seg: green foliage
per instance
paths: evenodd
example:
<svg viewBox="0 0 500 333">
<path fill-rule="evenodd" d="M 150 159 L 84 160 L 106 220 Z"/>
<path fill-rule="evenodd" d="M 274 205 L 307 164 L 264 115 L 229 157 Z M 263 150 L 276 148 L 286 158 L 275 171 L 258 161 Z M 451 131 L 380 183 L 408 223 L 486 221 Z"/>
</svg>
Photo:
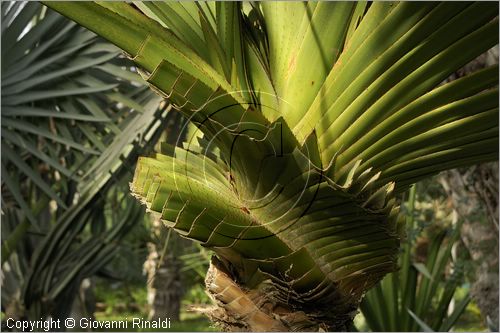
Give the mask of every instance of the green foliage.
<svg viewBox="0 0 500 333">
<path fill-rule="evenodd" d="M 186 293 L 182 302 L 184 306 L 184 308 L 189 308 L 190 306 L 202 304 L 210 304 L 210 300 L 204 288 L 202 283 L 196 283 L 198 284 L 193 284 L 188 290 Z"/>
<path fill-rule="evenodd" d="M 68 315 L 81 280 L 100 271 L 116 253 L 118 243 L 142 217 L 143 211 L 127 194 L 128 178 L 138 155 L 147 153 L 161 134 L 161 121 L 169 111 L 164 107 L 159 107 L 160 99 L 142 83 L 139 75 L 129 72 L 134 65 L 121 55 L 120 51 L 96 36 L 36 2 L 2 2 L 2 248 L 2 268 L 5 284 L 2 289 L 2 304 L 6 307 L 14 303 L 19 304 L 19 313 L 10 314 L 38 319 L 42 317 L 64 318 Z"/>
<path fill-rule="evenodd" d="M 98 307 L 95 314 L 96 319 L 100 320 L 113 318 L 138 317 L 147 317 L 147 292 L 144 283 L 135 283 L 128 281 L 114 281 L 106 279 L 97 279 L 96 286 L 94 290 Z"/>
<path fill-rule="evenodd" d="M 472 300 L 468 305 L 463 314 L 458 318 L 457 322 L 453 328 L 454 331 L 470 332 L 475 331 L 475 332 L 488 330 L 493 332 L 494 330 L 485 326 L 482 319 L 481 313 L 476 303 L 475 304 Z M 470 289 L 470 285 L 466 284 L 466 285 L 456 290 L 456 294 L 458 294 L 458 298 L 462 297 L 468 293 Z"/>
<path fill-rule="evenodd" d="M 150 2 L 133 4 L 110 2 L 44 2 L 48 5 L 124 49 L 141 69 L 142 77 L 204 133 L 202 138 L 190 138 L 183 148 L 164 145 L 156 156 L 140 158 L 130 190 L 158 218 L 184 236 L 198 241 L 222 258 L 238 282 L 251 290 L 262 284 L 272 286 L 274 299 L 295 310 L 302 310 L 318 321 L 342 330 L 365 292 L 396 268 L 400 240 L 404 224 L 395 197 L 417 181 L 442 170 L 498 158 L 498 65 L 487 68 L 455 81 L 440 85 L 450 74 L 498 43 L 498 4 L 483 3 L 387 2 L 263 2 L 256 4 L 229 2 L 184 3 Z M 408 269 L 403 288 L 408 291 L 417 271 Z M 422 288 L 427 303 L 433 285 Z M 432 261 L 427 269 L 435 269 Z"/>
<path fill-rule="evenodd" d="M 457 242 L 460 232 L 460 225 L 446 226 L 435 221 L 432 227 L 426 228 L 427 234 L 423 239 L 421 229 L 416 233 L 418 222 L 416 218 L 420 213 L 415 207 L 416 200 L 416 185 L 410 191 L 410 195 L 407 202 L 408 228 L 408 237 L 403 245 L 404 251 L 399 263 L 401 270 L 390 274 L 383 279 L 381 283 L 367 293 L 361 304 L 361 310 L 371 331 L 450 331 L 469 303 L 470 295 L 463 295 L 457 300 L 457 291 L 463 282 L 463 263 L 452 258 L 452 247 Z M 454 298 L 457 302 L 453 313 L 448 314 L 448 309 Z"/>
<path fill-rule="evenodd" d="M 132 330 L 132 318 L 147 318 L 147 298 L 145 285 L 126 282 L 118 282 L 112 283 L 108 280 L 99 280 L 95 288 L 96 300 L 100 307 L 95 314 L 96 320 L 102 321 L 111 320 L 123 320 L 126 318 L 129 320 L 128 331 Z M 189 331 L 193 332 L 200 331 L 216 331 L 206 319 L 196 314 L 188 312 L 181 312 L 181 321 L 177 322 L 171 321 L 171 329 L 159 329 L 155 331 Z M 187 305 L 204 303 L 208 303 L 208 299 L 203 289 L 200 284 L 191 288 L 184 298 L 183 303 Z M 134 331 L 141 331 L 139 328 Z"/>
<path fill-rule="evenodd" d="M 32 212 L 32 206 L 39 200 L 54 200 L 63 212 L 70 205 L 77 190 L 83 192 L 96 176 L 113 167 L 118 153 L 134 139 L 134 133 L 140 133 L 137 122 L 144 124 L 146 109 L 156 108 L 159 100 L 144 87 L 139 76 L 123 69 L 133 65 L 120 55 L 119 50 L 56 13 L 35 2 L 24 3 L 4 2 L 2 8 L 4 27 L 2 33 L 2 140 L 3 208 L 20 207 L 28 219 L 37 227 L 36 216 Z M 119 135 L 126 131 L 132 136 L 125 141 Z"/>
</svg>

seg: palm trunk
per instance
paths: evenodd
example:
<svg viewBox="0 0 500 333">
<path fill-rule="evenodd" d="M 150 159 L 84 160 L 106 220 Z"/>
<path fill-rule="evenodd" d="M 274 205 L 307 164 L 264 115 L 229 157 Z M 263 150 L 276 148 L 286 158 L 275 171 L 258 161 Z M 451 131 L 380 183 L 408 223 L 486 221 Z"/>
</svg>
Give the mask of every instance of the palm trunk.
<svg viewBox="0 0 500 333">
<path fill-rule="evenodd" d="M 74 319 L 78 324 L 82 318 L 90 318 L 95 321 L 94 315 L 96 304 L 94 292 L 95 283 L 93 278 L 86 278 L 82 280 L 82 281 L 78 290 L 78 293 L 75 298 L 72 305 L 71 310 L 70 317 Z M 91 329 L 87 329 L 88 332 Z"/>
<path fill-rule="evenodd" d="M 204 307 L 193 307 L 192 310 L 205 314 L 223 331 L 236 332 L 259 332 L 282 331 L 348 331 L 352 324 L 354 313 L 349 313 L 344 316 L 339 316 L 335 322 L 322 320 L 315 316 L 301 311 L 295 311 L 277 300 L 274 296 L 277 292 L 273 286 L 265 281 L 256 288 L 249 290 L 237 283 L 234 276 L 219 259 L 213 257 L 205 280 L 207 292 L 215 305 Z"/>
<path fill-rule="evenodd" d="M 149 316 L 150 319 L 158 319 L 169 318 L 173 321 L 179 320 L 180 314 L 181 301 L 183 294 L 183 287 L 180 272 L 179 272 L 183 262 L 178 258 L 182 245 L 183 247 L 182 239 L 175 233 L 171 233 L 167 252 L 162 254 L 164 243 L 166 238 L 161 235 L 165 235 L 166 229 L 159 220 L 152 218 L 152 226 L 151 231 L 152 239 L 161 239 L 162 241 L 148 243 L 148 257 L 144 265 L 144 269 L 147 273 L 147 298 L 150 309 Z M 172 145 L 181 144 L 184 140 L 185 133 L 181 132 L 185 120 L 179 112 L 172 111 L 168 114 L 164 131 L 164 140 Z"/>
<path fill-rule="evenodd" d="M 168 318 L 173 321 L 179 321 L 181 300 L 183 295 L 183 288 L 179 271 L 182 266 L 182 262 L 178 259 L 176 251 L 169 251 L 163 254 L 162 244 L 152 242 L 148 244 L 149 255 L 144 265 L 144 269 L 147 273 L 147 299 L 150 310 L 148 315 L 149 319 L 161 319 Z M 152 233 L 157 233 L 164 232 L 165 228 L 160 221 L 153 221 Z M 172 237 L 177 237 L 177 235 L 172 235 Z"/>
<path fill-rule="evenodd" d="M 140 158 L 130 190 L 158 218 L 185 236 L 206 245 L 231 264 L 215 265 L 208 277 L 208 289 L 219 306 L 211 312 L 214 317 L 229 323 L 227 329 L 252 330 L 257 329 L 346 330 L 363 295 L 387 274 L 396 270 L 403 223 L 395 197 L 417 181 L 442 170 L 497 159 L 497 68 L 490 68 L 438 89 L 437 85 L 456 69 L 498 43 L 498 5 L 451 5 L 392 3 L 332 3 L 328 5 L 263 4 L 244 8 L 235 1 L 213 7 L 177 8 L 144 4 L 72 4 L 46 1 L 48 5 L 120 46 L 136 63 L 143 78 L 205 134 L 200 140 L 190 140 L 185 149 L 165 145 L 156 156 Z M 178 9 L 201 20 L 179 18 Z M 163 30 L 173 20 L 180 23 L 175 28 Z"/>
<path fill-rule="evenodd" d="M 499 276 L 499 260 L 498 253 L 499 249 L 498 228 L 498 163 L 493 163 L 470 168 L 465 171 L 454 170 L 444 173 L 441 178 L 441 182 L 450 196 L 454 209 L 463 221 L 461 237 L 471 256 L 475 270 L 471 293 L 479 308 L 486 322 L 498 328 L 499 294 L 498 284 Z"/>
</svg>

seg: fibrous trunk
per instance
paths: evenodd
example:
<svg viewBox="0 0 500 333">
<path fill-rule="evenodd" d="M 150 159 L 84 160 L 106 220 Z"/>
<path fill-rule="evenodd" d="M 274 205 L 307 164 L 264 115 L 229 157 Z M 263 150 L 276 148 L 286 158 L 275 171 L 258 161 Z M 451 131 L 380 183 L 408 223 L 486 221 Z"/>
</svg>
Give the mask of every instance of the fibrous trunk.
<svg viewBox="0 0 500 333">
<path fill-rule="evenodd" d="M 319 319 L 304 312 L 295 310 L 280 301 L 275 297 L 278 292 L 269 280 L 262 282 L 257 288 L 249 290 L 238 284 L 223 262 L 213 256 L 205 281 L 207 292 L 215 305 L 206 307 L 193 307 L 194 310 L 205 314 L 220 328 L 226 331 L 268 332 L 275 331 L 346 331 L 351 326 L 354 313 L 348 314 L 335 322 L 323 322 Z"/>
<path fill-rule="evenodd" d="M 445 3 L 385 2 L 264 2 L 246 8 L 235 2 L 218 2 L 213 6 L 139 2 L 133 4 L 102 2 L 95 4 L 46 2 L 124 48 L 149 84 L 187 117 L 204 135 L 188 138 L 182 148 L 164 144 L 157 155 L 139 159 L 130 191 L 165 225 L 213 250 L 224 263 L 224 274 L 210 273 L 209 286 L 217 300 L 229 289 L 249 305 L 238 316 L 251 319 L 257 315 L 270 320 L 264 327 L 344 330 L 365 292 L 396 268 L 403 222 L 395 196 L 407 190 L 412 183 L 439 171 L 498 158 L 498 67 L 493 67 L 436 88 L 448 75 L 498 43 L 498 5 Z M 282 311 L 292 324 L 275 323 Z M 253 329 L 253 324 L 238 319 L 238 328 Z M 232 310 L 232 300 L 220 308 Z M 217 277 L 226 281 L 218 290 Z M 196 14 L 184 22 L 184 13 Z M 274 310 L 258 305 L 270 303 Z"/>
<path fill-rule="evenodd" d="M 174 321 L 179 320 L 181 300 L 183 293 L 183 288 L 179 271 L 182 266 L 182 262 L 170 248 L 166 253 L 162 253 L 163 244 L 151 242 L 148 245 L 148 257 L 144 264 L 144 269 L 147 274 L 147 299 L 149 307 L 149 319 L 162 319 L 169 318 Z M 163 227 L 160 221 L 153 221 L 152 226 L 152 233 L 161 233 Z"/>
<path fill-rule="evenodd" d="M 463 221 L 461 237 L 471 256 L 475 270 L 471 293 L 487 322 L 498 328 L 499 294 L 499 273 L 498 204 L 498 163 L 481 165 L 464 170 L 452 170 L 445 173 L 441 176 L 441 182 L 451 198 L 454 209 Z"/>
</svg>

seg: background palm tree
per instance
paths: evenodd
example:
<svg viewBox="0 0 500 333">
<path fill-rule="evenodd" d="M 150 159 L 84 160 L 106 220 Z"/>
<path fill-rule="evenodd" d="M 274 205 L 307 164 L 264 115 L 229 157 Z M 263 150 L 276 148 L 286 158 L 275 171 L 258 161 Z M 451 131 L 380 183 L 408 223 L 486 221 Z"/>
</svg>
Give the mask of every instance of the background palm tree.
<svg viewBox="0 0 500 333">
<path fill-rule="evenodd" d="M 157 218 L 183 235 L 213 249 L 217 255 L 207 275 L 207 288 L 217 306 L 204 311 L 227 330 L 347 330 L 364 293 L 396 268 L 404 221 L 398 213 L 397 195 L 406 192 L 411 184 L 438 171 L 498 159 L 498 66 L 490 67 L 439 87 L 450 74 L 498 43 L 498 4 L 482 3 L 342 2 L 186 3 L 92 3 L 44 2 L 51 7 L 116 44 L 130 55 L 154 90 L 174 104 L 203 132 L 203 137 L 189 138 L 185 149 L 164 145 L 154 157 L 139 159 L 131 190 Z"/>
<path fill-rule="evenodd" d="M 148 255 L 143 267 L 147 277 L 147 298 L 149 306 L 149 319 L 161 319 L 168 318 L 174 322 L 179 321 L 180 315 L 181 300 L 185 292 L 186 284 L 182 277 L 183 262 L 180 258 L 186 247 L 186 241 L 176 234 L 166 230 L 160 221 L 151 217 L 149 226 L 151 233 L 151 238 L 147 245 L 148 249 Z M 186 122 L 183 116 L 179 113 L 175 113 L 171 112 L 165 121 L 163 140 L 173 145 L 180 145 L 186 140 L 180 133 Z"/>
<path fill-rule="evenodd" d="M 37 2 L 2 2 L 2 14 L 2 237 L 2 309 L 12 318 L 39 318 L 43 317 L 64 318 L 69 315 L 82 281 L 101 271 L 115 254 L 121 240 L 133 226 L 143 221 L 143 211 L 126 193 L 129 177 L 138 155 L 146 153 L 162 133 L 161 123 L 168 111 L 159 98 L 144 85 L 137 73 L 130 73 L 134 63 L 120 55 L 120 50 Z"/>
</svg>

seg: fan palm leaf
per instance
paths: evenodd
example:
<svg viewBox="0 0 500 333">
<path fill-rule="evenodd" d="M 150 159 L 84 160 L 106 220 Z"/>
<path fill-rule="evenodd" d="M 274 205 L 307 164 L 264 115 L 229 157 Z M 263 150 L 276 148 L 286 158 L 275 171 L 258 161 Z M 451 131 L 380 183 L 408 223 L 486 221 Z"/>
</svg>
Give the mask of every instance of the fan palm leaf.
<svg viewBox="0 0 500 333">
<path fill-rule="evenodd" d="M 37 217 L 31 213 L 30 202 L 27 201 L 30 183 L 35 188 L 39 196 L 54 200 L 63 210 L 71 205 L 71 190 L 65 185 L 54 188 L 55 183 L 79 184 L 81 190 L 95 176 L 96 166 L 105 167 L 103 153 L 109 146 L 114 146 L 117 152 L 123 147 L 123 131 L 139 133 L 130 126 L 134 120 L 138 122 L 143 113 L 152 116 L 145 108 L 155 108 L 160 100 L 143 86 L 140 76 L 124 69 L 134 65 L 120 55 L 120 50 L 37 2 L 32 2 L 19 5 L 13 2 L 4 2 L 2 6 L 3 29 L 2 34 L 2 177 L 3 194 L 16 200 L 3 200 L 2 207 L 20 207 L 35 226 Z M 125 142 L 130 143 L 135 137 L 127 135 Z"/>
<path fill-rule="evenodd" d="M 70 313 L 77 289 L 83 279 L 93 275 L 104 267 L 115 254 L 121 240 L 133 226 L 142 221 L 143 213 L 131 197 L 124 194 L 138 155 L 147 153 L 163 133 L 162 123 L 170 109 L 160 98 L 147 88 L 137 73 L 130 72 L 134 64 L 121 55 L 120 50 L 51 10 L 35 2 L 2 2 L 2 122 L 2 283 L 3 287 L 2 301 L 6 308 L 15 303 L 22 305 L 12 317 L 45 318 L 66 318 Z"/>
<path fill-rule="evenodd" d="M 140 158 L 130 190 L 166 225 L 214 250 L 222 262 L 214 263 L 207 278 L 207 287 L 220 307 L 209 314 L 227 329 L 347 329 L 364 293 L 397 267 L 398 248 L 405 220 L 398 213 L 397 194 L 406 191 L 412 183 L 442 170 L 498 158 L 498 65 L 444 85 L 439 85 L 453 72 L 498 43 L 498 4 L 481 3 L 351 2 L 174 3 L 164 2 L 109 3 L 43 2 L 127 51 L 149 84 L 193 122 L 204 135 L 200 140 L 193 137 L 183 149 L 166 145 L 155 156 Z"/>
</svg>

